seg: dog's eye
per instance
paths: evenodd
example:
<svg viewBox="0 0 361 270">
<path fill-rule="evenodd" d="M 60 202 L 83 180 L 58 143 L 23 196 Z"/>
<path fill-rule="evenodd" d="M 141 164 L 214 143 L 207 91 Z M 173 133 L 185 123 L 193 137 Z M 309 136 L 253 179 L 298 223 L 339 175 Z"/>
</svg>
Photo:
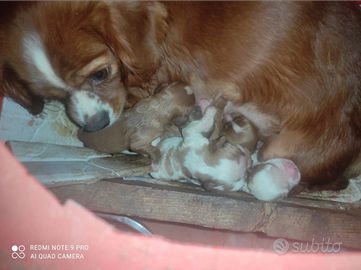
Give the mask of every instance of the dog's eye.
<svg viewBox="0 0 361 270">
<path fill-rule="evenodd" d="M 98 71 L 91 75 L 90 78 L 94 84 L 95 82 L 96 84 L 101 82 L 108 78 L 109 74 L 110 74 L 109 69 L 110 68 L 105 68 L 103 69 Z"/>
</svg>

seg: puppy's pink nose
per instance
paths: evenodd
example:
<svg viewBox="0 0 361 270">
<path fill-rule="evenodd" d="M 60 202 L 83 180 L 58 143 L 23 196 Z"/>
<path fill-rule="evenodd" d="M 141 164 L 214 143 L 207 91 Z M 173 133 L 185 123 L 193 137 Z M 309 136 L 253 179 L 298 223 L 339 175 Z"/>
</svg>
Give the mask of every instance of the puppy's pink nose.
<svg viewBox="0 0 361 270">
<path fill-rule="evenodd" d="M 107 111 L 104 110 L 100 112 L 89 118 L 85 116 L 85 120 L 86 122 L 83 128 L 85 131 L 90 132 L 94 132 L 102 129 L 109 125 L 110 121 L 109 114 Z"/>
</svg>

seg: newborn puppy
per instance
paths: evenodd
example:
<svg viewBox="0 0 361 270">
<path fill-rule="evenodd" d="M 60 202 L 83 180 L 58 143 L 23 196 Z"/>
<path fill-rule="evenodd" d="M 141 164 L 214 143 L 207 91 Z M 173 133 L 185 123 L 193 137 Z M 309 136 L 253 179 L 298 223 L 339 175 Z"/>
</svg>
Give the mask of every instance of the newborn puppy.
<svg viewBox="0 0 361 270">
<path fill-rule="evenodd" d="M 140 101 L 133 107 L 125 111 L 122 115 L 120 119 L 111 126 L 99 131 L 91 133 L 85 132 L 81 130 L 78 133 L 78 139 L 83 142 L 84 146 L 90 148 L 100 151 L 110 153 L 118 153 L 122 151 L 128 150 L 150 156 L 151 159 L 155 165 L 160 157 L 160 150 L 151 145 L 152 141 L 162 135 L 166 126 L 174 123 L 181 123 L 187 120 L 187 116 L 194 106 L 195 102 L 194 96 L 190 88 L 183 83 L 176 82 L 169 85 L 162 85 L 157 88 L 156 94 Z"/>
<path fill-rule="evenodd" d="M 205 110 L 204 116 L 200 119 L 189 123 L 182 131 L 183 138 L 179 137 L 168 138 L 159 142 L 159 139 L 152 142 L 161 150 L 161 157 L 158 170 L 149 174 L 154 178 L 169 180 L 194 179 L 202 182 L 205 189 L 210 190 L 215 189 L 233 191 L 240 190 L 245 183 L 247 176 L 247 171 L 251 164 L 249 152 L 241 147 L 233 145 L 227 142 L 224 136 L 210 142 L 207 137 L 210 135 L 214 127 L 214 118 L 217 111 L 215 107 L 211 106 Z M 201 108 L 201 112 L 209 104 L 204 100 L 199 100 L 196 107 Z M 195 114 L 200 114 L 197 108 Z"/>
<path fill-rule="evenodd" d="M 223 115 L 221 128 L 220 135 L 226 135 L 227 141 L 233 144 L 238 144 L 245 148 L 249 150 L 251 154 L 255 152 L 257 144 L 259 137 L 258 130 L 253 124 L 250 120 L 240 113 L 235 111 L 230 112 Z"/>
<path fill-rule="evenodd" d="M 291 160 L 285 159 L 272 159 L 265 162 L 259 163 L 257 159 L 257 153 L 251 156 L 254 158 L 253 163 L 255 167 L 248 166 L 249 175 L 245 185 L 240 189 L 243 191 L 253 195 L 258 199 L 264 201 L 270 201 L 287 197 L 289 191 L 299 183 L 301 175 L 297 167 Z M 254 153 L 260 138 L 258 130 L 251 121 L 239 112 L 227 109 L 233 103 L 225 101 L 221 96 L 214 104 L 217 109 L 215 120 L 215 129 L 211 137 L 220 136 L 235 145 L 240 145 L 244 148 L 248 149 L 251 153 Z M 209 181 L 204 184 L 205 189 L 211 189 L 215 183 Z M 252 164 L 252 161 L 248 161 L 248 164 Z M 198 111 L 202 109 L 201 107 Z"/>
<path fill-rule="evenodd" d="M 227 100 L 221 96 L 211 103 L 217 108 L 217 112 L 215 118 L 215 127 L 210 139 L 212 140 L 220 137 L 221 136 L 225 136 L 228 142 L 236 145 L 240 145 L 244 148 L 247 148 L 251 154 L 256 150 L 257 144 L 260 138 L 258 130 L 254 124 L 240 112 L 228 109 L 231 102 Z"/>
<path fill-rule="evenodd" d="M 247 182 L 247 184 L 243 186 L 242 190 L 253 195 L 258 199 L 264 201 L 271 201 L 277 199 L 281 199 L 287 196 L 290 190 L 298 184 L 300 180 L 301 176 L 300 172 L 296 166 L 291 160 L 277 158 L 275 159 L 271 159 L 265 162 L 260 163 L 253 167 L 249 175 Z"/>
</svg>

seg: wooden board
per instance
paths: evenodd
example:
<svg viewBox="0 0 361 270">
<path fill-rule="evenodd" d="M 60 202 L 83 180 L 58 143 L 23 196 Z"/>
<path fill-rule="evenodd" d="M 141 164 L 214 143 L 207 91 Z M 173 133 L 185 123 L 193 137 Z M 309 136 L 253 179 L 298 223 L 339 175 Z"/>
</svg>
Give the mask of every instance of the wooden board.
<svg viewBox="0 0 361 270">
<path fill-rule="evenodd" d="M 296 198 L 291 198 L 276 202 L 262 202 L 245 193 L 237 192 L 227 194 L 221 193 L 210 193 L 203 190 L 199 187 L 193 185 L 160 181 L 156 184 L 136 181 L 126 181 L 118 179 L 114 179 L 86 185 L 82 184 L 78 185 L 49 188 L 62 202 L 69 198 L 74 200 L 93 211 L 141 217 L 149 219 L 198 225 L 211 228 L 245 232 L 263 232 L 269 236 L 286 238 L 303 241 L 310 241 L 326 242 L 329 238 L 332 243 L 342 243 L 342 246 L 361 249 L 361 204 L 349 204 L 326 201 L 319 201 Z"/>
<path fill-rule="evenodd" d="M 138 155 L 127 155 L 123 154 L 113 155 L 96 151 L 88 148 L 41 143 L 13 141 L 9 141 L 5 143 L 12 151 L 19 161 L 21 161 L 31 174 L 32 174 L 47 187 L 69 185 L 79 183 L 91 183 L 103 179 L 118 177 L 147 176 L 150 171 L 150 163 L 149 158 Z M 361 180 L 351 179 L 349 185 L 344 191 L 302 192 L 299 196 L 303 198 L 320 200 L 325 200 L 351 203 L 360 201 L 361 197 Z"/>
<path fill-rule="evenodd" d="M 353 182 L 354 187 L 347 192 L 330 194 L 329 198 L 340 196 L 346 201 L 352 199 L 357 202 L 349 203 L 317 200 L 309 198 L 323 198 L 324 194 L 303 194 L 277 202 L 271 202 L 267 203 L 259 201 L 250 195 L 242 192 L 221 193 L 217 192 L 211 193 L 204 191 L 201 187 L 196 185 L 143 178 L 150 170 L 149 158 L 136 155 L 127 155 L 121 154 L 113 156 L 86 148 L 37 143 L 9 141 L 7 145 L 28 170 L 32 174 L 47 187 L 63 202 L 69 197 L 93 211 L 139 217 L 156 220 L 197 225 L 212 228 L 246 232 L 263 232 L 270 236 L 306 241 L 326 242 L 329 238 L 332 243 L 342 243 L 345 247 L 361 248 L 361 206 L 358 182 Z M 140 176 L 141 181 L 134 181 L 134 176 Z M 121 178 L 131 177 L 131 181 L 120 180 Z M 97 181 L 105 178 L 109 180 Z"/>
</svg>

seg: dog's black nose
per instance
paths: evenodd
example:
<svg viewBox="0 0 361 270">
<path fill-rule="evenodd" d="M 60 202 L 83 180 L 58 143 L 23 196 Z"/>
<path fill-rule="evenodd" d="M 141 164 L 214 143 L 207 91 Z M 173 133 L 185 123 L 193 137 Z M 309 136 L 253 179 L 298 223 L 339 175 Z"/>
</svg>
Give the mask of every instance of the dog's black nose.
<svg viewBox="0 0 361 270">
<path fill-rule="evenodd" d="M 91 117 L 86 120 L 86 123 L 82 129 L 88 132 L 94 132 L 102 129 L 109 125 L 110 121 L 109 114 L 108 112 L 103 110 L 103 111 L 100 112 Z"/>
</svg>

